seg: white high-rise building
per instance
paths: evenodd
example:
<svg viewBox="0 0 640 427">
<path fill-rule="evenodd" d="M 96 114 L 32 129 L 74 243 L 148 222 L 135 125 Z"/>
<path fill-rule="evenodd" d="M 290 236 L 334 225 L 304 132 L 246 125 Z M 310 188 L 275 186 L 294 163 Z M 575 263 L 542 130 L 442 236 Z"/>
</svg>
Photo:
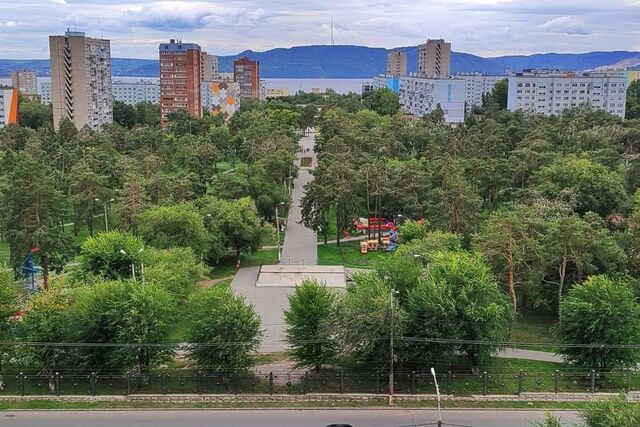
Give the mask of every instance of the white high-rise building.
<svg viewBox="0 0 640 427">
<path fill-rule="evenodd" d="M 439 39 L 435 40 L 429 39 L 426 43 L 419 46 L 418 57 L 418 63 L 417 76 L 441 78 L 450 76 L 451 52 L 451 43 L 447 43 L 444 39 Z"/>
<path fill-rule="evenodd" d="M 160 87 L 158 81 L 143 80 L 132 82 L 114 80 L 112 87 L 114 101 L 119 101 L 131 105 L 135 105 L 139 103 L 147 102 L 160 105 Z"/>
<path fill-rule="evenodd" d="M 207 82 L 215 81 L 219 79 L 219 60 L 218 56 L 212 55 L 202 51 L 202 62 L 203 70 L 202 81 Z"/>
<path fill-rule="evenodd" d="M 64 36 L 49 36 L 51 67 L 51 96 L 53 107 L 54 126 L 57 128 L 61 119 L 65 117 L 70 119 L 78 129 L 87 126 L 93 130 L 99 130 L 105 125 L 113 122 L 112 103 L 110 40 L 87 38 L 84 33 L 67 31 Z"/>
<path fill-rule="evenodd" d="M 37 71 L 24 69 L 20 70 L 13 71 L 11 75 L 12 83 L 12 88 L 19 90 L 20 93 L 25 96 L 31 96 L 37 94 Z"/>
<path fill-rule="evenodd" d="M 439 104 L 442 109 L 447 123 L 459 123 L 464 121 L 465 113 L 465 81 L 460 79 L 444 78 L 406 77 L 399 78 L 399 91 L 400 103 L 404 111 L 417 117 L 430 113 L 436 109 Z"/>
<path fill-rule="evenodd" d="M 569 73 L 545 70 L 527 70 L 509 76 L 508 107 L 510 111 L 520 110 L 535 114 L 552 115 L 561 114 L 564 110 L 585 105 L 608 112 L 621 118 L 625 117 L 627 82 L 625 72 L 601 72 Z"/>
<path fill-rule="evenodd" d="M 488 75 L 481 73 L 457 73 L 454 78 L 465 80 L 465 96 L 466 112 L 469 113 L 474 106 L 482 106 L 483 102 L 483 97 L 491 92 L 496 83 L 507 78 L 505 75 Z"/>
</svg>

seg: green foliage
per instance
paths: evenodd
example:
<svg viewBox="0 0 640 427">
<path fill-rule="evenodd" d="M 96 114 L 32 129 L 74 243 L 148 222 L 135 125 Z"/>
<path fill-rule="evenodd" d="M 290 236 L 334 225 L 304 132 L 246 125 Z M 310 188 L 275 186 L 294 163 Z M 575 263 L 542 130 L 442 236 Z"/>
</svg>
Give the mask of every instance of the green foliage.
<svg viewBox="0 0 640 427">
<path fill-rule="evenodd" d="M 51 104 L 46 104 L 46 105 L 36 101 L 29 101 L 21 96 L 20 98 L 19 113 L 19 118 L 20 126 L 26 127 L 37 130 L 43 127 L 53 127 L 53 109 Z"/>
<path fill-rule="evenodd" d="M 399 294 L 400 299 L 404 300 L 408 292 L 415 287 L 419 279 L 423 274 L 423 265 L 420 259 L 416 259 L 413 255 L 408 256 L 404 256 L 400 254 L 394 254 L 383 258 L 376 259 L 373 264 L 374 269 L 387 285 L 388 287 L 396 290 Z"/>
<path fill-rule="evenodd" d="M 145 265 L 145 277 L 147 283 L 160 287 L 165 290 L 170 294 L 178 301 L 184 301 L 195 289 L 196 284 L 200 281 L 204 279 L 207 270 L 198 260 L 193 251 L 189 248 L 174 248 L 163 250 L 159 250 L 151 248 L 147 248 L 144 253 Z"/>
<path fill-rule="evenodd" d="M 640 407 L 637 403 L 628 401 L 623 396 L 603 402 L 591 402 L 586 409 L 580 411 L 580 417 L 586 422 L 585 427 L 607 427 L 611 426 L 622 427 L 634 427 L 640 425 Z"/>
<path fill-rule="evenodd" d="M 245 370 L 253 364 L 253 354 L 258 348 L 261 339 L 260 320 L 253 307 L 245 302 L 243 297 L 234 295 L 229 287 L 213 287 L 194 294 L 189 301 L 187 338 L 189 342 L 195 343 L 190 350 L 190 357 L 197 362 L 201 369 L 217 372 L 233 372 Z"/>
<path fill-rule="evenodd" d="M 629 86 L 627 90 L 626 113 L 625 119 L 640 119 L 640 80 L 634 80 Z"/>
<path fill-rule="evenodd" d="M 532 427 L 562 427 L 562 425 L 559 418 L 555 417 L 552 413 L 548 412 L 545 412 L 545 421 L 532 424 Z"/>
<path fill-rule="evenodd" d="M 419 339 L 408 348 L 410 360 L 427 363 L 438 354 L 454 354 L 461 353 L 466 355 L 472 367 L 476 368 L 487 361 L 492 353 L 497 349 L 497 345 L 478 345 L 471 342 L 479 341 L 498 342 L 505 340 L 511 316 L 511 311 L 507 298 L 500 290 L 489 268 L 479 256 L 463 252 L 438 252 L 432 255 L 428 274 L 420 281 L 415 289 L 409 292 L 407 300 L 404 335 Z M 441 345 L 427 342 L 419 342 L 420 338 L 429 339 L 437 338 L 462 340 L 470 343 Z"/>
<path fill-rule="evenodd" d="M 568 362 L 585 369 L 595 369 L 602 371 L 635 366 L 639 358 L 637 349 L 611 346 L 623 346 L 636 344 L 640 336 L 640 308 L 630 288 L 623 282 L 602 275 L 590 277 L 583 283 L 570 290 L 562 303 L 561 319 L 556 334 L 561 343 L 559 352 Z M 597 344 L 592 347 L 570 347 L 571 344 L 581 345 L 588 344 Z"/>
<path fill-rule="evenodd" d="M 582 213 L 590 211 L 596 212 L 603 216 L 620 210 L 626 207 L 628 199 L 622 177 L 619 173 L 608 170 L 605 166 L 584 158 L 571 157 L 560 159 L 548 166 L 541 168 L 533 177 L 537 189 L 543 194 L 550 198 L 562 198 L 570 202 L 575 201 L 577 212 Z"/>
<path fill-rule="evenodd" d="M 69 332 L 67 310 L 69 300 L 62 286 L 54 285 L 49 289 L 35 294 L 29 299 L 25 313 L 20 324 L 20 338 L 27 342 L 55 343 L 51 345 L 33 346 L 25 346 L 25 356 L 30 365 L 47 371 L 52 375 L 54 370 L 60 367 L 70 358 L 66 349 L 56 344 L 67 341 Z"/>
<path fill-rule="evenodd" d="M 314 280 L 304 279 L 292 294 L 288 295 L 289 307 L 284 313 L 287 341 L 290 346 L 289 353 L 299 368 L 312 368 L 318 371 L 323 365 L 333 362 L 336 356 L 336 347 L 333 338 L 333 332 L 330 326 L 334 315 L 336 296 L 332 290 Z"/>
<path fill-rule="evenodd" d="M 174 247 L 190 247 L 198 255 L 204 252 L 207 241 L 207 235 L 202 216 L 193 204 L 183 203 L 182 204 L 153 207 L 142 213 L 139 222 L 139 232 L 144 241 L 153 246 L 163 249 Z"/>
<path fill-rule="evenodd" d="M 497 82 L 496 83 L 489 94 L 483 96 L 483 107 L 495 110 L 503 110 L 507 108 L 508 96 L 508 79 L 504 79 Z"/>
<path fill-rule="evenodd" d="M 400 111 L 399 95 L 388 89 L 384 88 L 382 89 L 367 93 L 363 98 L 363 105 L 381 115 L 393 116 Z"/>
<path fill-rule="evenodd" d="M 462 250 L 462 236 L 458 234 L 436 230 L 437 231 L 427 232 L 424 237 L 419 239 L 410 241 L 399 246 L 396 253 L 401 256 L 408 257 L 419 255 L 419 259 L 424 263 L 427 262 L 432 254 L 439 251 L 449 251 L 454 252 Z"/>
<path fill-rule="evenodd" d="M 16 285 L 13 280 L 11 271 L 6 269 L 3 265 L 0 264 L 0 340 L 5 340 L 10 329 L 11 323 L 10 318 L 16 314 L 18 310 L 18 290 Z"/>
<path fill-rule="evenodd" d="M 428 232 L 427 225 L 413 220 L 406 220 L 399 228 L 399 232 L 401 236 L 403 243 L 409 243 L 413 241 L 413 240 L 424 239 Z"/>
<path fill-rule="evenodd" d="M 131 269 L 132 264 L 139 264 L 142 258 L 143 245 L 142 241 L 138 238 L 123 232 L 117 231 L 113 231 L 106 233 L 101 233 L 95 237 L 91 237 L 84 242 L 81 248 L 78 271 L 82 275 L 96 275 L 108 280 L 114 280 L 130 278 L 132 274 Z"/>
<path fill-rule="evenodd" d="M 74 294 L 74 302 L 69 308 L 69 328 L 73 342 L 122 344 L 122 346 L 87 346 L 78 348 L 78 355 L 82 365 L 92 369 L 135 369 L 146 373 L 150 367 L 166 361 L 174 353 L 170 346 L 144 346 L 153 343 L 166 343 L 176 315 L 176 307 L 174 299 L 164 290 L 157 286 L 145 286 L 133 281 L 115 281 L 77 288 Z"/>
<path fill-rule="evenodd" d="M 347 292 L 340 298 L 336 310 L 335 327 L 336 337 L 343 355 L 354 361 L 367 362 L 372 366 L 381 368 L 387 366 L 390 356 L 389 341 L 391 330 L 391 308 L 393 303 L 394 332 L 397 337 L 402 335 L 402 328 L 403 311 L 398 302 L 391 294 L 391 289 L 387 286 L 379 275 L 374 273 L 361 273 L 354 276 L 354 284 L 347 288 Z"/>
<path fill-rule="evenodd" d="M 134 106 L 125 103 L 121 101 L 113 100 L 113 121 L 123 127 L 130 129 L 136 124 L 136 111 Z"/>
</svg>

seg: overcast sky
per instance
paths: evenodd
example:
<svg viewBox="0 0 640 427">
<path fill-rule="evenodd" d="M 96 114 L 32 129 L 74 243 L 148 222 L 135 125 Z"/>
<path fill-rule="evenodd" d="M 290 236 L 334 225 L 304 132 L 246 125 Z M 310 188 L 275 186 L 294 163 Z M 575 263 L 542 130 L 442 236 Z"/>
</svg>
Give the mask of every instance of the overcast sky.
<svg viewBox="0 0 640 427">
<path fill-rule="evenodd" d="M 110 38 L 113 57 L 157 58 L 157 44 L 170 38 L 180 37 L 186 42 L 197 42 L 207 51 L 222 55 L 237 53 L 246 49 L 261 51 L 277 47 L 330 43 L 330 21 L 333 16 L 335 43 L 389 48 L 416 45 L 428 38 L 443 37 L 452 42 L 455 51 L 491 56 L 545 52 L 582 52 L 598 50 L 640 50 L 640 0 L 307 0 L 0 0 L 0 58 L 16 58 L 31 59 L 48 57 L 48 34 L 62 34 L 67 26 L 92 36 Z"/>
</svg>

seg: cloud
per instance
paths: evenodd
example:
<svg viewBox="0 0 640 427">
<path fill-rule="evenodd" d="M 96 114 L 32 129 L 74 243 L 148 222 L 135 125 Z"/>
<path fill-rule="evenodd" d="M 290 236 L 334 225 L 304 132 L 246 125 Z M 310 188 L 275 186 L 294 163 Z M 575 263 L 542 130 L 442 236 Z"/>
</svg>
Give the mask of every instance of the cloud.
<svg viewBox="0 0 640 427">
<path fill-rule="evenodd" d="M 67 4 L 66 0 L 50 0 L 50 2 L 54 4 L 63 5 Z"/>
<path fill-rule="evenodd" d="M 570 35 L 589 35 L 593 34 L 592 30 L 587 26 L 582 18 L 573 16 L 561 16 L 548 20 L 539 27 L 547 32 Z"/>
<path fill-rule="evenodd" d="M 247 3 L 235 2 L 206 2 L 200 1 L 192 2 L 181 0 L 155 1 L 136 8 L 130 8 L 127 14 L 122 16 L 123 21 L 130 25 L 135 25 L 158 30 L 171 31 L 175 30 L 184 31 L 190 31 L 218 25 L 228 26 L 237 25 L 252 25 L 267 16 L 265 9 L 253 7 Z"/>
</svg>

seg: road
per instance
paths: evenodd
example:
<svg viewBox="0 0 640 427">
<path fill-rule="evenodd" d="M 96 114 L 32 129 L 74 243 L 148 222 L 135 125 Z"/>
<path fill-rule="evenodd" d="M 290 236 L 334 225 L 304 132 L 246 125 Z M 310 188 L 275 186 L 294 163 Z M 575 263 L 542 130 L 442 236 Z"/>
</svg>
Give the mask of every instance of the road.
<svg viewBox="0 0 640 427">
<path fill-rule="evenodd" d="M 301 209 L 301 201 L 304 194 L 304 185 L 312 181 L 313 177 L 309 169 L 301 167 L 297 176 L 294 181 L 294 187 L 292 193 L 292 203 L 287 222 L 286 232 L 283 245 L 282 254 L 282 259 L 285 263 L 289 260 L 294 260 L 297 262 L 307 264 L 315 264 L 317 259 L 317 238 L 314 231 L 305 227 L 300 222 L 302 218 Z M 315 139 L 315 132 L 311 132 L 309 136 L 302 137 L 299 143 L 301 150 L 297 155 L 298 165 L 301 157 L 312 157 L 312 168 L 316 162 L 314 149 Z"/>
<path fill-rule="evenodd" d="M 424 425 L 435 425 L 438 413 L 434 410 L 405 409 L 321 410 L 244 410 L 171 410 L 165 411 L 143 410 L 108 411 L 44 411 L 6 412 L 0 413 L 0 424 L 4 427 L 80 427 L 88 426 L 97 427 L 147 426 L 160 427 L 283 427 L 323 427 L 335 423 L 344 423 L 357 427 L 392 427 Z M 473 427 L 530 427 L 532 422 L 544 420 L 544 412 L 536 411 L 491 410 L 444 410 L 443 415 L 443 425 L 453 425 Z M 577 415 L 571 412 L 559 411 L 563 425 L 570 426 L 578 421 Z"/>
</svg>

